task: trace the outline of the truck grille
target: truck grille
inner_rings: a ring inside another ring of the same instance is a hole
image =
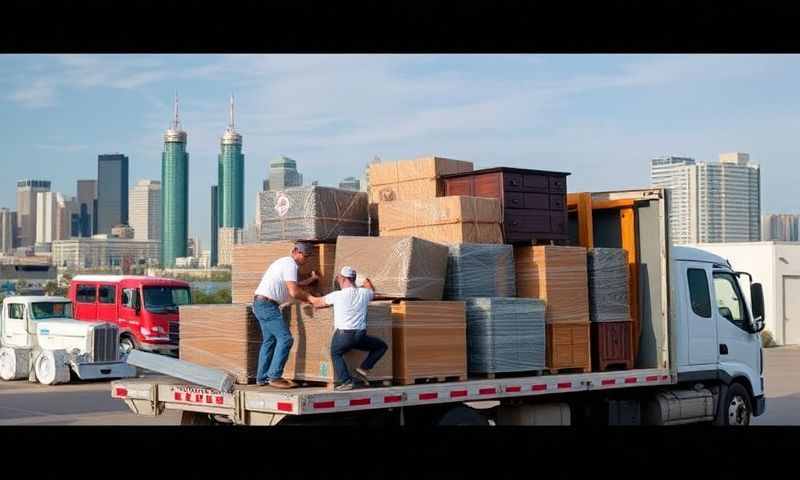
[[[119,335],[118,326],[111,324],[104,324],[95,327],[93,330],[93,348],[92,357],[94,362],[106,362],[117,361],[119,358]]]
[[[179,322],[175,321],[169,323],[169,340],[171,344],[177,345],[179,341]]]

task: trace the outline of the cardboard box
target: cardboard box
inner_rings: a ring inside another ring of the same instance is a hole
[[[294,338],[294,342],[284,369],[283,377],[295,380],[321,382],[332,384],[335,380],[335,371],[331,356],[331,341],[334,330],[333,308],[315,309],[308,305],[294,304],[284,309],[284,317]],[[370,302],[367,317],[367,334],[381,339],[388,345],[388,350],[371,371],[370,380],[390,382],[392,378],[392,322],[390,302]],[[366,357],[367,352],[352,351],[344,355],[352,376],[353,369],[359,366]]]
[[[343,266],[351,266],[358,274],[357,283],[366,277],[370,278],[378,295],[391,298],[402,299],[442,300],[447,265],[448,247],[443,245],[414,237],[361,237],[341,236],[337,241],[334,271],[339,272]]]
[[[403,385],[414,384],[416,380],[431,379],[467,380],[465,303],[460,301],[403,301],[392,305],[393,329],[393,358],[395,382]]]
[[[257,213],[260,241],[295,240],[333,241],[340,235],[367,235],[369,228],[366,193],[321,186],[290,187],[281,191],[258,192],[259,206]]]
[[[391,161],[370,164],[368,168],[368,190],[370,203],[378,203],[390,201],[436,198],[442,194],[441,186],[437,180],[440,175],[473,171],[473,162],[462,161],[432,156],[427,156],[411,160]]]
[[[385,202],[379,204],[380,236],[403,235],[413,236],[441,243],[503,243],[502,230],[502,208],[497,199],[466,196],[453,196],[428,199]]]
[[[238,304],[217,304],[215,305],[185,305],[180,307],[180,330],[179,353],[180,359],[206,367],[223,369],[235,375],[239,384],[254,383],[257,369],[258,355],[262,340],[261,330],[250,306]]]
[[[509,245],[467,243],[449,244],[448,266],[444,292],[444,299],[461,300],[471,297],[516,297],[516,282],[514,266],[513,247]]]
[[[548,323],[561,322],[589,322],[587,262],[587,250],[583,247],[561,246],[518,246],[514,248],[515,270],[517,281],[517,296],[522,297],[543,299],[546,303],[546,319]]]
[[[274,242],[237,245],[233,247],[233,262],[231,276],[232,302],[236,304],[252,303],[255,291],[268,267],[277,259],[289,255],[295,242],[281,241]],[[314,269],[320,276],[320,281],[306,288],[316,296],[324,295],[332,291],[335,275],[333,271],[336,245],[332,244],[314,244],[314,254],[307,263],[299,268],[298,280],[306,279]]]

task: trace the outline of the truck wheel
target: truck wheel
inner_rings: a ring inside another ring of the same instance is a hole
[[[182,411],[181,414],[180,425],[215,425],[208,414],[198,412]]]
[[[733,383],[728,387],[724,401],[721,406],[719,414],[722,416],[720,424],[727,426],[746,426],[750,424],[752,413],[752,406],[750,398],[746,388],[739,383]]]
[[[4,347],[0,349],[0,378],[7,381],[24,378],[29,375],[29,350],[24,350],[16,349],[9,347]]]
[[[488,418],[474,409],[463,405],[459,405],[448,410],[439,418],[436,424],[440,426],[462,425],[485,426],[490,426]]]
[[[120,358],[124,360],[131,351],[135,349],[135,342],[129,336],[125,335],[125,336],[120,337],[120,343],[119,347],[120,351]]]
[[[68,383],[70,379],[70,369],[67,363],[67,355],[65,351],[61,350],[45,350],[40,353],[37,358],[34,365],[36,376],[39,382],[46,385],[52,385],[60,383]]]

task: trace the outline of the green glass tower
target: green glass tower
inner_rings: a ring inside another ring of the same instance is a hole
[[[221,227],[244,228],[244,156],[242,152],[242,136],[234,130],[234,99],[231,95],[230,104],[230,117],[228,127],[221,138],[221,151],[218,157],[218,204],[219,208],[218,220]]]
[[[162,154],[162,210],[161,263],[165,268],[174,267],[176,257],[187,257],[188,231],[188,197],[189,155],[186,149],[187,135],[180,127],[178,113],[178,98],[176,93],[173,124],[164,134],[164,150]]]

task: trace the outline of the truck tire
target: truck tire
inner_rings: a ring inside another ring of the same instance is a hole
[[[745,426],[749,425],[752,418],[752,404],[750,396],[746,388],[741,383],[731,383],[728,387],[718,412],[719,418],[717,424],[727,426]]]
[[[444,426],[460,425],[475,426],[490,426],[488,418],[476,410],[464,405],[460,405],[449,409],[440,417],[435,425]]]
[[[135,341],[128,335],[124,335],[120,337],[120,342],[119,346],[120,352],[120,359],[123,361],[132,350],[136,349]]]
[[[41,384],[50,385],[54,385],[60,383],[68,383],[70,379],[70,368],[67,363],[68,357],[64,350],[43,350],[37,357],[34,363],[34,367],[37,379]]]
[[[23,349],[17,349],[9,347],[0,348],[0,378],[7,381],[15,380],[25,378],[29,376],[29,350]]]

